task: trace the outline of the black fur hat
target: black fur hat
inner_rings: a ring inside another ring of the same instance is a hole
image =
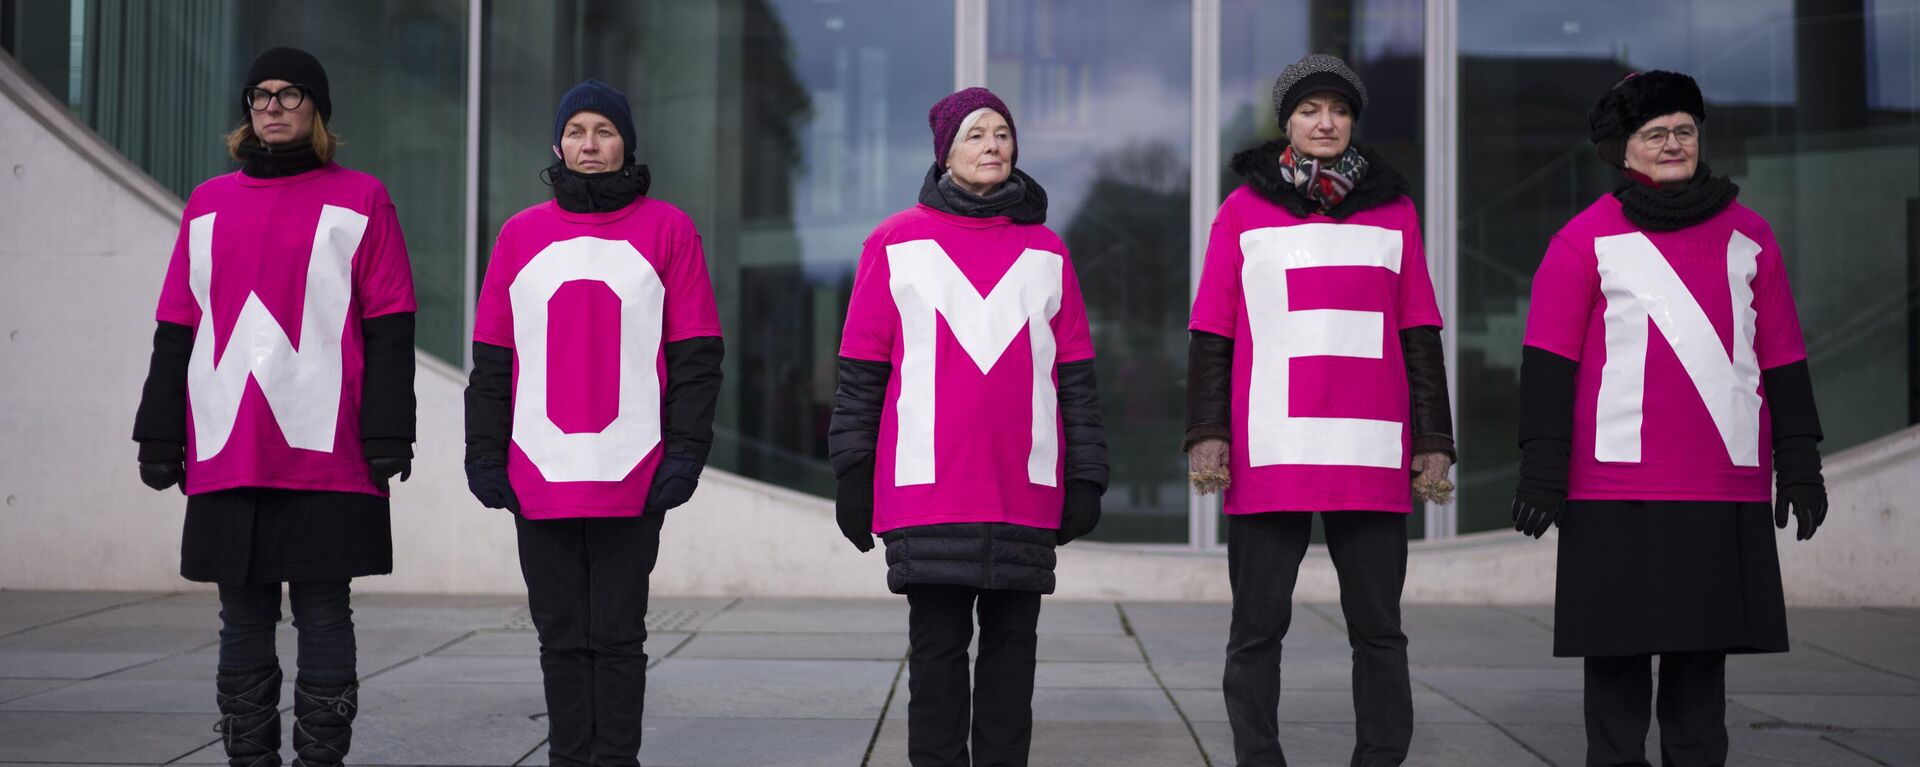
[[[1601,96],[1588,113],[1590,136],[1602,160],[1615,168],[1624,167],[1625,140],[1648,121],[1677,112],[1686,112],[1695,118],[1696,123],[1704,124],[1706,117],[1703,97],[1697,82],[1689,75],[1663,70],[1629,73]]]

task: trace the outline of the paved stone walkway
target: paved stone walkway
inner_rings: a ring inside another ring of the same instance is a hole
[[[644,763],[652,767],[905,765],[905,601],[659,598],[654,603]],[[0,591],[0,764],[219,764],[212,684],[217,607],[212,595]],[[1042,616],[1033,764],[1123,766],[1232,765],[1230,737],[1218,688],[1228,613],[1226,605],[1047,601]],[[534,640],[521,598],[364,595],[355,600],[364,687],[351,763],[362,765],[544,765],[544,707]],[[1728,689],[1734,765],[1920,765],[1920,610],[1793,610],[1794,653],[1734,659]],[[1411,765],[1580,765],[1583,752],[1579,664],[1550,657],[1550,608],[1406,607],[1412,650],[1417,729]],[[1346,642],[1337,605],[1301,605],[1287,643],[1282,737],[1293,764],[1345,765],[1352,739]],[[293,630],[282,625],[280,649],[291,679]]]

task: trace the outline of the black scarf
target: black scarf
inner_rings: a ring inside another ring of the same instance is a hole
[[[309,141],[290,143],[276,147],[252,141],[240,145],[237,150],[242,162],[242,173],[250,177],[262,179],[277,178],[296,175],[323,167],[326,163],[321,160]]]
[[[1044,189],[1024,172],[1014,169],[1007,180],[982,197],[957,186],[936,162],[930,167],[919,196],[919,202],[937,210],[955,215],[979,218],[1005,216],[1017,224],[1044,224],[1048,201]]]
[[[650,187],[650,173],[646,165],[632,163],[631,158],[618,170],[596,173],[583,173],[569,169],[559,160],[541,172],[542,180],[553,188],[555,200],[564,211],[575,213],[600,213],[620,210],[646,194]]]
[[[1373,152],[1357,144],[1350,145],[1366,169],[1354,182],[1354,186],[1333,206],[1324,208],[1319,200],[1302,191],[1284,174],[1279,158],[1288,145],[1283,141],[1274,141],[1234,154],[1229,166],[1263,197],[1302,218],[1319,212],[1336,219],[1344,219],[1360,211],[1389,203],[1408,193],[1410,187],[1405,178]]]
[[[1735,200],[1739,191],[1738,186],[1725,176],[1713,176],[1707,163],[1703,160],[1698,163],[1695,175],[1682,186],[1670,189],[1651,186],[1625,174],[1613,195],[1621,202],[1623,215],[1639,229],[1659,232],[1679,230],[1699,223],[1719,213]]]

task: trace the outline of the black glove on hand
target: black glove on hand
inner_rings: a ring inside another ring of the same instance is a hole
[[[1778,488],[1774,515],[1776,527],[1785,529],[1790,511],[1797,520],[1796,540],[1809,540],[1824,521],[1828,508],[1828,500],[1823,485],[1796,485]]]
[[[184,495],[184,462],[143,462],[138,465],[142,483],[157,491],[179,484]]]
[[[470,491],[486,508],[507,509],[517,516],[520,512],[520,504],[512,488],[504,461],[494,458],[477,458],[465,466]]]
[[[1064,545],[1091,532],[1101,519],[1101,498],[1103,491],[1097,484],[1083,480],[1069,480],[1066,485],[1061,526],[1057,532],[1057,545]]]
[[[872,531],[874,506],[873,467],[872,462],[866,462],[838,480],[835,499],[836,519],[842,534],[862,553],[872,550],[874,546]]]
[[[155,440],[147,440],[140,443],[139,456],[139,472],[142,483],[157,491],[164,490],[177,484],[184,495],[184,445],[174,442]]]
[[[402,483],[410,477],[411,467],[411,458],[401,457],[382,456],[368,458],[369,471],[374,485],[382,492],[389,492],[391,478],[397,475]]]
[[[647,513],[659,513],[681,506],[691,498],[695,491],[703,466],[698,460],[685,456],[669,454],[664,459],[656,471],[649,491],[646,509]]]
[[[1528,441],[1524,447],[1520,470],[1520,478],[1512,505],[1514,530],[1538,539],[1557,522],[1566,502],[1570,444],[1563,440],[1542,438]]]
[[[1796,540],[1809,540],[1825,520],[1828,504],[1816,438],[1808,436],[1794,436],[1776,440],[1773,455],[1777,482],[1774,522],[1778,528],[1785,529],[1790,512],[1798,521]]]

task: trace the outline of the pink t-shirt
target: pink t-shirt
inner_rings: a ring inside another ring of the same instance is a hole
[[[666,375],[664,344],[696,337],[720,336],[721,328],[700,237],[690,217],[668,203],[643,196],[625,208],[607,213],[571,213],[550,201],[526,209],[507,221],[499,233],[476,307],[474,340],[514,349],[512,434],[507,461],[508,475],[526,518],[631,517],[642,513],[654,474],[662,458],[661,424]]]
[[[1094,353],[1077,278],[1062,240],[1045,226],[1015,224],[1005,217],[968,218],[917,206],[888,218],[866,239],[849,304],[840,356],[892,364],[876,449],[874,531],[941,523],[1002,522],[1047,529],[1059,528],[1063,501],[1062,474],[1063,426],[1058,413],[1056,365],[1091,359]]]
[[[1534,279],[1524,343],[1578,362],[1568,498],[1580,500],[1767,501],[1770,497],[1771,435],[1760,371],[1805,359],[1805,345],[1779,250],[1766,221],[1737,202],[1703,223],[1672,232],[1641,232],[1624,217],[1617,199],[1607,194],[1576,216],[1552,240]]]
[[[1336,220],[1318,213],[1301,219],[1244,185],[1228,196],[1215,217],[1189,328],[1233,339],[1231,483],[1225,494],[1225,513],[1246,514],[1278,511],[1411,511],[1409,460],[1410,398],[1399,330],[1442,323],[1425,263],[1417,213],[1407,197]]]
[[[388,192],[373,176],[332,165],[296,176],[260,180],[235,172],[206,181],[191,194],[156,310],[156,319],[196,329],[188,371],[189,413],[185,491],[191,496],[240,486],[382,494],[372,483],[360,443],[359,412],[365,353],[359,320],[416,309],[407,251]]]

